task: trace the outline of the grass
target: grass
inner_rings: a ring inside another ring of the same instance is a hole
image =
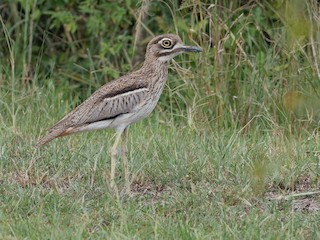
[[[170,113],[159,109],[149,118],[131,127],[129,140],[130,148],[130,170],[132,174],[132,196],[127,196],[120,191],[124,188],[123,171],[120,160],[117,169],[117,182],[120,192],[117,198],[110,194],[107,183],[110,162],[109,151],[113,138],[113,131],[102,131],[71,136],[53,142],[47,147],[37,151],[32,147],[43,128],[59,119],[52,114],[63,115],[63,111],[58,111],[59,104],[56,92],[46,92],[47,97],[38,90],[16,101],[21,110],[16,113],[16,130],[10,129],[11,119],[4,116],[4,123],[1,128],[0,149],[1,164],[0,187],[0,239],[123,239],[128,238],[155,239],[319,239],[319,211],[320,207],[319,188],[319,136],[307,133],[289,135],[281,126],[266,129],[261,128],[261,122],[266,121],[267,116],[257,116],[256,121],[248,132],[244,128],[234,127],[222,130],[213,124],[202,124],[195,128],[170,120]],[[49,105],[52,99],[56,103],[50,109]]]
[[[320,204],[319,77],[318,63],[319,37],[300,25],[288,10],[300,13],[299,1],[293,0],[297,7],[271,10],[259,1],[234,9],[228,0],[221,7],[199,1],[188,2],[173,11],[176,19],[172,28],[187,31],[190,27],[195,31],[181,36],[185,39],[197,39],[205,51],[200,55],[180,57],[171,65],[168,84],[155,111],[146,119],[129,127],[129,157],[132,182],[132,196],[124,194],[124,172],[119,158],[115,179],[120,192],[115,196],[109,192],[110,148],[114,140],[113,130],[93,132],[58,139],[38,151],[33,148],[36,141],[51,126],[88,96],[101,83],[131,66],[127,40],[123,47],[116,38],[109,41],[119,43],[119,57],[91,54],[92,49],[100,47],[95,38],[90,38],[92,48],[79,36],[85,50],[77,49],[82,54],[69,56],[69,50],[51,58],[50,48],[61,51],[57,40],[41,40],[37,19],[27,15],[22,29],[34,32],[34,45],[27,40],[27,32],[20,36],[19,25],[14,25],[7,31],[3,21],[4,37],[1,44],[7,48],[0,61],[0,239],[319,239]],[[320,28],[316,6],[306,4],[312,14],[307,22],[317,34]],[[75,49],[82,46],[76,42],[78,34],[74,33],[68,41]],[[191,6],[195,11],[192,16],[186,15]],[[35,68],[29,76],[31,62]],[[29,5],[29,9],[39,7]]]

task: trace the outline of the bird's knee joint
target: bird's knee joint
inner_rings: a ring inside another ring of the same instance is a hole
[[[127,155],[128,153],[128,149],[122,149],[122,153],[123,155]]]
[[[117,148],[112,148],[111,151],[111,155],[114,157],[118,156],[117,155]]]

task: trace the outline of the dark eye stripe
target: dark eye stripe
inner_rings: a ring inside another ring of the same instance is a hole
[[[166,52],[157,54],[157,57],[167,56],[175,53],[183,51],[181,48],[177,48],[169,52]]]

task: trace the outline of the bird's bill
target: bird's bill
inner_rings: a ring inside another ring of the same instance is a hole
[[[186,52],[202,52],[202,49],[198,47],[194,46],[186,46],[186,45],[182,47],[183,51]]]

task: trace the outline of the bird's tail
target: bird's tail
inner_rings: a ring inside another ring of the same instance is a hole
[[[72,131],[70,130],[74,129],[70,127],[68,128],[60,124],[58,124],[49,129],[49,130],[48,134],[38,140],[37,145],[36,143],[35,148],[39,148],[56,138],[68,135],[72,133]]]

